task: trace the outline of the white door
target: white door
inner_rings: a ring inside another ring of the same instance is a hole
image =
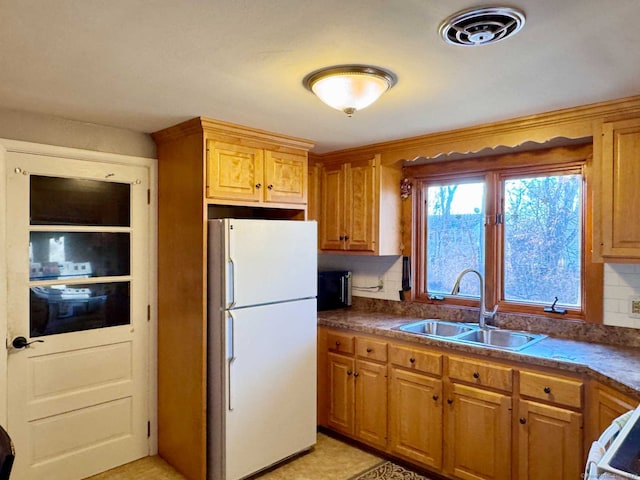
[[[8,430],[15,444],[16,454],[13,477],[23,480],[78,480],[148,454],[148,336],[149,258],[148,169],[143,167],[56,158],[32,154],[8,153],[6,167],[8,366]],[[23,349],[21,342],[33,342]]]

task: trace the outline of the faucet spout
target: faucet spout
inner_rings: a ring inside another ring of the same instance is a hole
[[[485,301],[484,280],[482,275],[479,271],[472,269],[465,269],[459,273],[454,283],[452,290],[451,295],[459,295],[460,284],[462,279],[466,274],[471,273],[475,274],[478,278],[479,282],[480,297],[479,314],[479,319],[478,321],[479,325],[482,329],[486,328],[486,320],[492,320],[497,312],[498,306],[497,304],[491,312],[487,312],[485,308]]]

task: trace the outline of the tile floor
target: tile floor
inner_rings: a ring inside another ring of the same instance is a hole
[[[274,469],[260,475],[254,480],[346,480],[380,463],[383,459],[319,432],[317,443],[313,450],[294,459]],[[177,472],[158,456],[144,458],[93,477],[87,480],[184,480],[184,477]]]

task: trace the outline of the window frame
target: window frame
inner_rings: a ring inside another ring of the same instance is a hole
[[[479,307],[479,299],[449,295],[433,297],[426,290],[426,243],[427,239],[426,192],[427,187],[450,182],[464,182],[482,179],[485,183],[485,299],[488,310],[498,303],[498,312],[541,316],[564,320],[580,320],[592,323],[602,323],[603,265],[592,261],[593,201],[592,196],[592,143],[582,145],[544,149],[486,157],[457,160],[405,167],[405,173],[413,183],[414,187],[411,221],[412,259],[415,282],[411,297],[414,301],[461,307]],[[581,308],[568,308],[565,315],[544,312],[545,305],[504,301],[503,284],[504,271],[503,246],[504,233],[503,226],[495,223],[496,215],[503,211],[503,182],[507,179],[520,177],[574,173],[582,173],[582,237]]]

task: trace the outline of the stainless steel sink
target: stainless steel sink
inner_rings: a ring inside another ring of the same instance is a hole
[[[524,332],[496,329],[487,329],[485,330],[477,329],[455,337],[459,341],[512,350],[520,350],[533,344],[546,337],[545,335],[535,334]]]
[[[451,337],[459,335],[463,333],[472,331],[473,327],[454,322],[450,322],[434,319],[426,319],[417,322],[400,326],[399,329],[405,332],[438,337]]]
[[[545,338],[545,335],[519,331],[505,330],[493,327],[482,329],[478,326],[435,319],[427,319],[395,327],[404,332],[432,337],[454,342],[477,345],[514,351],[521,350]]]

